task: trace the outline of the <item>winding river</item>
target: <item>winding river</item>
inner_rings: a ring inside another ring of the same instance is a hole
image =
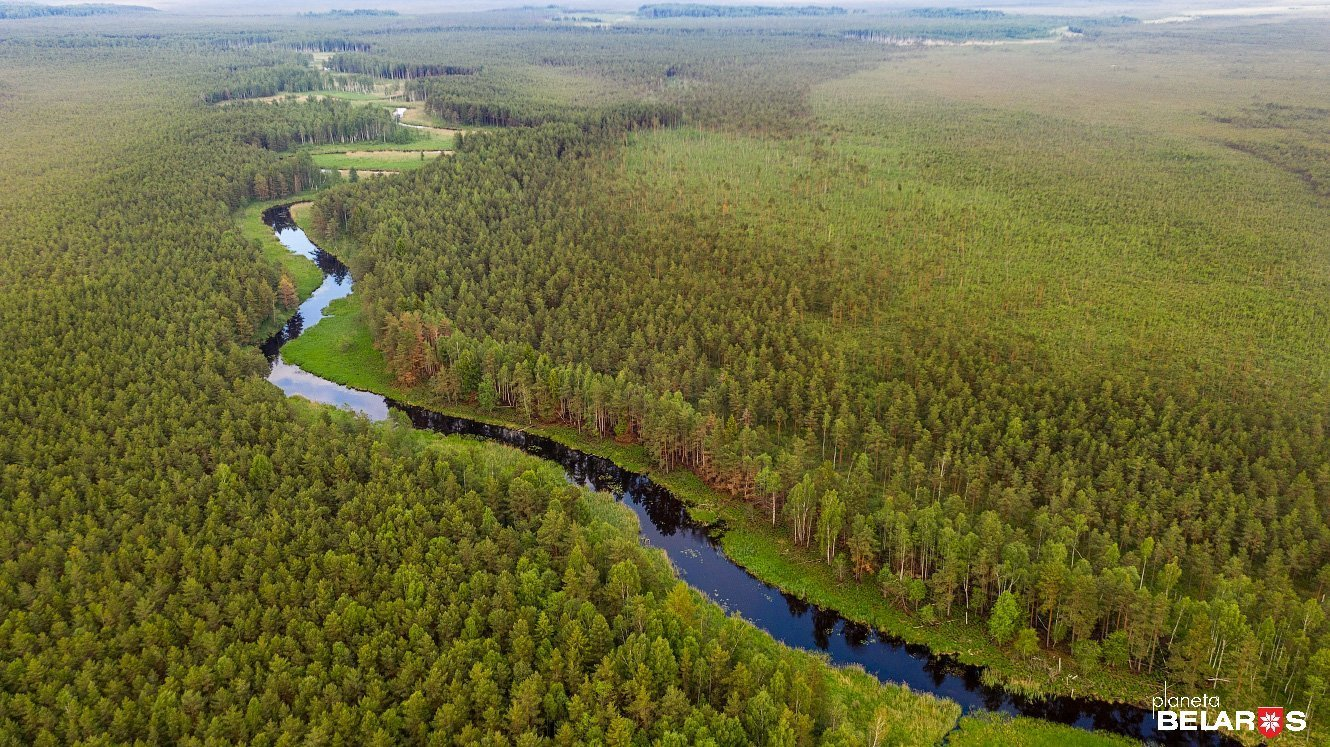
[[[314,260],[326,275],[323,283],[279,332],[261,346],[273,366],[268,380],[290,395],[347,408],[379,421],[393,408],[404,412],[416,427],[441,433],[471,436],[507,444],[562,465],[571,482],[611,494],[638,515],[642,543],[664,550],[681,578],[731,613],[737,614],[788,646],[824,653],[836,665],[859,665],[879,679],[957,701],[967,713],[985,710],[1039,718],[1083,728],[1113,732],[1152,743],[1168,745],[1237,745],[1213,732],[1158,732],[1152,711],[1138,707],[1074,697],[1028,698],[981,683],[981,669],[885,635],[790,595],[755,578],[726,557],[706,527],[691,518],[680,500],[648,477],[622,469],[607,459],[583,453],[541,436],[438,413],[330,382],[282,361],[279,348],[319,320],[328,303],[351,294],[352,279],[345,265],[313,244],[293,222],[287,205],[267,210],[262,217],[288,249]]]

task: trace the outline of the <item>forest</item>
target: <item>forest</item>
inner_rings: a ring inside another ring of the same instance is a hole
[[[1330,585],[1329,272],[1324,258],[1325,82],[1317,77],[1330,28],[1217,22],[1177,33],[1113,19],[943,11],[718,18],[704,6],[663,5],[620,28],[556,27],[557,8],[419,19],[367,12],[208,22],[171,14],[5,27],[0,42],[4,169],[0,199],[0,595],[0,741],[23,744],[347,741],[370,744],[1104,744],[1111,738],[1045,723],[961,714],[960,706],[785,647],[680,582],[662,553],[638,543],[633,517],[607,497],[570,485],[555,466],[502,447],[424,434],[398,416],[382,425],[280,394],[256,345],[308,293],[314,278],[249,224],[262,206],[311,198],[309,232],[350,266],[356,282],[346,333],[373,341],[367,362],[410,402],[640,450],[659,474],[698,481],[696,512],[724,519],[726,551],[761,578],[793,563],[803,595],[820,603],[862,591],[870,620],[901,619],[892,632],[978,659],[996,684],[1033,695],[1085,695],[1141,704],[1162,685],[1309,711],[1315,743],[1330,694]],[[376,179],[340,179],[324,148],[407,151],[422,162]],[[1216,75],[1214,59],[1248,45],[1281,51]],[[325,336],[324,360],[349,355],[350,341]],[[404,127],[386,104],[402,103],[422,123]],[[931,38],[938,49],[903,49],[898,39]],[[995,69],[1030,86],[992,87]]]
[[[0,44],[6,167],[0,174],[0,332],[6,341],[0,379],[0,743],[37,745],[346,742],[361,744],[935,744],[957,723],[958,707],[785,648],[688,589],[659,554],[638,544],[631,517],[604,497],[568,485],[557,468],[501,447],[427,437],[400,424],[378,425],[284,397],[266,382],[255,330],[282,302],[279,268],[235,224],[262,184],[278,196],[319,186],[297,144],[312,138],[369,137],[352,108],[308,104],[206,105],[199,93],[228,85],[215,63],[265,64],[230,42],[198,45],[196,36],[116,27],[114,43],[100,44],[105,27],[74,27],[86,43],[53,46],[37,27]]]
[[[426,403],[507,409],[518,422],[566,424],[597,437],[642,444],[663,471],[685,468],[751,507],[742,520],[776,529],[784,544],[827,566],[834,581],[870,584],[883,600],[927,626],[953,620],[978,624],[1012,657],[1062,656],[1084,676],[1115,672],[1224,692],[1227,697],[1320,708],[1330,671],[1324,592],[1330,580],[1330,445],[1325,437],[1325,349],[1316,342],[1326,314],[1324,258],[1309,248],[1324,219],[1307,185],[1264,170],[1244,179],[1233,163],[1251,149],[1216,150],[1167,133],[1162,155],[1139,155],[1143,130],[1099,130],[1096,144],[1054,116],[1034,120],[954,106],[939,138],[937,103],[887,113],[854,79],[811,92],[771,71],[812,133],[772,141],[774,107],[718,123],[707,99],[660,88],[655,96],[682,106],[682,131],[666,122],[635,135],[599,134],[556,123],[575,119],[510,91],[514,116],[487,119],[456,107],[450,94],[426,90],[426,108],[448,122],[528,126],[466,137],[456,156],[397,180],[338,187],[317,199],[314,229],[350,260],[369,329],[396,384]],[[1162,273],[1233,285],[1265,276],[1258,312],[1237,289],[1232,302],[1124,289],[1122,273],[1158,266]],[[1041,138],[1093,154],[1087,166],[1029,152]],[[1272,166],[1320,169],[1312,135],[1288,137],[1307,146]],[[689,64],[692,76],[722,89],[725,80],[700,47]],[[1012,154],[968,128],[968,118],[1012,135]],[[1244,229],[1222,217],[1230,195],[1244,196]],[[1162,157],[1198,164],[1139,181]],[[1103,242],[1117,232],[1102,256],[1070,249]],[[1045,184],[1029,184],[1031,163],[1039,164]],[[1253,255],[1254,226],[1262,226],[1262,252]],[[1183,303],[1190,319],[1162,305]],[[1081,304],[1106,310],[1087,318]]]
[[[700,239],[693,254],[649,225],[607,222],[613,203],[634,203],[588,176],[574,155],[606,145],[577,131],[546,129],[516,134],[467,137],[456,157],[401,180],[343,187],[319,199],[316,233],[364,238],[350,257],[364,279],[357,288],[390,371],[402,387],[421,387],[439,399],[510,407],[533,419],[571,424],[600,436],[642,441],[666,470],[682,465],[751,502],[843,576],[874,578],[884,598],[918,613],[923,621],[995,614],[994,638],[1017,647],[1064,644],[1084,666],[1156,671],[1194,687],[1220,675],[1260,695],[1297,679],[1314,689],[1330,656],[1316,651],[1324,617],[1320,602],[1297,592],[1300,584],[1318,597],[1327,580],[1325,510],[1330,471],[1313,445],[1314,422],[1247,420],[1208,399],[1184,409],[1166,392],[1118,376],[1089,391],[1061,388],[1017,364],[991,368],[992,350],[925,330],[904,329],[899,383],[880,384],[854,368],[858,362],[800,325],[819,305],[818,285],[790,281],[821,276],[824,289],[845,288],[848,276],[794,265],[784,281],[772,272],[792,259],[752,249],[724,252],[719,238]],[[476,194],[482,204],[413,202],[411,194]],[[631,247],[661,256],[654,266],[614,265]],[[746,279],[736,285],[710,283],[711,273]],[[497,197],[504,207],[489,221],[484,206]]]
[[[382,59],[361,53],[340,52],[332,56],[324,63],[327,69],[339,72],[372,75],[382,78],[395,79],[406,79],[450,75],[470,75],[476,72],[475,68],[460,66],[402,62]]]

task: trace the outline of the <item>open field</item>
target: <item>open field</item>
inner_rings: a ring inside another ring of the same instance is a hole
[[[308,147],[314,162],[319,168],[336,169],[344,173],[355,167],[358,171],[390,173],[416,169],[432,159],[452,152],[456,145],[456,137],[459,131],[440,128],[416,129],[421,134],[419,139],[404,143],[382,142],[361,142],[351,148],[344,144],[330,144]]]
[[[422,167],[429,161],[442,155],[444,151],[406,151],[381,150],[377,151],[362,151],[346,153],[331,153],[317,154],[313,156],[314,163],[321,168],[344,170],[357,169],[388,171],[397,171],[410,170]]]
[[[400,170],[364,170],[357,168],[355,170],[358,177],[375,177],[396,175],[403,172]],[[352,169],[337,169],[337,173],[344,178],[350,178]]]
[[[406,117],[403,117],[404,125],[410,127],[428,135],[434,138],[446,138],[455,134],[458,130],[448,128],[416,124],[409,124],[405,123]]]
[[[428,157],[435,157],[445,154],[443,150],[412,150],[398,151],[372,150],[350,151],[339,154],[352,159],[375,158],[398,158],[399,156],[403,159],[419,156]]]
[[[380,103],[391,108],[393,102],[381,94],[357,91],[321,90],[319,91],[293,93],[285,92],[261,97],[231,99],[226,101],[218,102],[217,106],[226,106],[246,102],[271,103],[289,101],[294,101],[298,102],[316,100],[325,98],[349,101],[357,103]]]

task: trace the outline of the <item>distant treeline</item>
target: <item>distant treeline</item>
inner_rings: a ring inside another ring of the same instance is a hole
[[[679,125],[683,119],[682,112],[677,106],[639,103],[624,104],[592,114],[575,113],[565,107],[505,104],[482,100],[443,96],[427,98],[425,109],[448,122],[464,125],[514,127],[532,127],[554,122],[571,121],[581,126],[584,131],[593,132],[620,131]]]
[[[675,125],[683,119],[682,110],[677,106],[665,104],[639,104],[623,103],[610,108],[591,111],[557,103],[534,101],[515,92],[506,82],[479,75],[416,80],[405,85],[407,100],[424,101],[426,110],[447,122],[462,125],[514,127],[532,127],[555,122],[570,122],[582,125],[584,130],[602,130],[604,122],[614,120],[618,129]]]
[[[829,6],[758,6],[718,5],[683,3],[646,4],[639,8],[638,15],[649,18],[690,17],[747,17],[770,16],[818,16],[841,15],[848,13],[844,8]]]
[[[83,16],[106,15],[133,12],[156,12],[155,8],[142,6],[111,4],[85,4],[58,6],[18,3],[0,3],[0,19],[15,19],[54,16]]]
[[[370,17],[382,16],[387,17],[394,17],[399,15],[398,11],[383,9],[354,9],[350,10],[336,9],[322,12],[308,12],[301,15],[308,17],[325,18]]]
[[[284,64],[278,66],[254,69],[241,74],[226,84],[203,94],[202,98],[205,103],[215,103],[223,101],[274,96],[281,93],[298,93],[325,90],[337,90],[367,92],[373,92],[373,80],[363,76],[344,76],[327,74],[300,64]]]
[[[909,16],[928,18],[957,18],[988,19],[1001,18],[1007,16],[1003,11],[978,9],[950,8],[920,8],[907,11]]]
[[[307,39],[295,43],[293,47],[301,51],[340,52],[352,51],[357,52],[368,52],[372,46],[367,42],[357,41],[344,38],[333,37],[331,38]]]
[[[270,96],[285,92],[304,92],[318,90],[321,86],[324,77],[320,72],[303,65],[293,64],[285,64],[246,71],[236,76],[224,85],[202,94],[202,98],[205,103],[213,103],[230,100]]]
[[[331,57],[326,63],[327,69],[339,72],[372,75],[382,78],[393,79],[408,79],[454,75],[472,75],[480,69],[475,67],[426,63],[410,63],[379,58],[365,54],[351,53],[340,53]]]
[[[160,36],[155,34],[142,33],[138,34],[109,34],[78,36],[73,35],[53,38],[46,36],[32,38],[31,47],[38,48],[76,49],[147,47],[160,45]],[[6,20],[4,16],[0,15],[0,20]]]
[[[243,183],[249,188],[250,197],[259,200],[266,200],[279,198],[313,188],[321,188],[337,177],[333,174],[326,173],[315,164],[309,151],[302,150],[295,155],[264,166],[255,166]]]
[[[263,45],[273,44],[277,38],[270,34],[236,33],[231,34],[209,35],[205,41],[212,47],[224,49],[243,49]]]
[[[1021,21],[1008,24],[997,24],[950,26],[943,25],[927,28],[920,28],[908,31],[884,29],[857,29],[846,31],[845,36],[852,39],[883,43],[897,43],[902,41],[923,39],[950,42],[960,42],[972,40],[1028,39],[1046,37],[1052,30],[1048,27]]]
[[[361,141],[408,142],[415,136],[414,131],[400,127],[386,109],[372,105],[355,106],[343,100],[326,98],[300,102],[286,101],[274,103],[244,102],[221,109],[226,113],[219,125],[240,142],[273,151],[284,151],[298,146]]]
[[[465,125],[512,127],[517,126],[534,126],[563,119],[568,116],[568,111],[563,107],[552,105],[543,106],[533,105],[513,105],[456,95],[429,96],[426,100],[426,110],[448,122]]]

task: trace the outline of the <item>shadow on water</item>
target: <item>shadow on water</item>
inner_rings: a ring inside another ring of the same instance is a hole
[[[1073,697],[1029,698],[983,684],[979,667],[962,664],[949,656],[932,654],[927,647],[908,643],[842,617],[838,613],[801,600],[757,579],[725,556],[709,528],[693,519],[680,499],[646,476],[626,470],[607,459],[577,451],[543,436],[443,414],[330,382],[282,362],[278,351],[283,343],[299,334],[305,319],[318,319],[327,301],[350,293],[351,279],[342,263],[317,249],[292,222],[285,207],[265,211],[264,218],[289,248],[317,260],[328,275],[320,291],[331,283],[345,291],[321,301],[317,309],[305,314],[313,296],[287,326],[263,346],[274,366],[269,379],[286,393],[353,409],[377,420],[386,418],[390,408],[404,412],[415,427],[443,434],[465,436],[503,443],[562,465],[570,482],[613,495],[638,515],[642,543],[665,551],[680,577],[728,611],[741,616],[788,646],[821,652],[836,665],[858,665],[880,679],[957,701],[966,712],[985,710],[1038,718],[1088,729],[1103,730],[1162,745],[1238,745],[1236,741],[1212,732],[1158,732],[1152,711],[1134,706]]]

